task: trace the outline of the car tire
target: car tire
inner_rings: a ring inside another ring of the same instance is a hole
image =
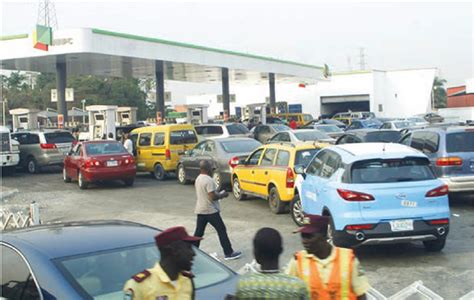
[[[78,175],[78,184],[79,188],[83,190],[88,188],[88,184],[83,175],[82,172],[79,172]]]
[[[179,183],[183,184],[184,185],[189,184],[190,181],[187,179],[186,178],[186,172],[184,166],[185,165],[180,164],[178,167],[177,175]]]
[[[338,246],[335,244],[334,237],[334,224],[333,219],[331,215],[328,215],[329,220],[327,228],[327,239],[328,243],[329,243],[334,246]]]
[[[214,170],[212,176],[213,179],[216,184],[216,190],[219,191],[221,190],[222,186],[220,172],[219,174],[218,170]]]
[[[286,207],[286,203],[282,201],[281,200],[277,189],[274,185],[270,190],[269,192],[268,201],[271,212],[275,214],[281,214],[285,212]]]
[[[446,238],[440,238],[436,240],[426,241],[423,242],[426,251],[431,252],[440,252],[445,246],[446,242]]]
[[[303,222],[304,215],[302,209],[301,200],[299,195],[297,194],[291,202],[290,205],[290,210],[291,216],[293,220],[297,226],[302,226],[304,225]]]
[[[232,191],[235,199],[238,201],[240,201],[245,200],[246,196],[242,191],[240,187],[240,183],[238,178],[236,176],[233,181]]]
[[[130,179],[127,179],[123,180],[123,181],[125,185],[125,186],[129,187],[133,186],[134,182],[134,178]]]
[[[40,169],[36,160],[34,157],[29,157],[27,160],[26,165],[26,169],[28,173],[33,174],[39,173]]]
[[[165,171],[161,164],[160,165],[159,163],[154,166],[154,170],[153,174],[156,180],[161,181],[165,179],[166,172]]]
[[[63,181],[67,183],[70,183],[71,182],[71,178],[67,176],[67,173],[65,168],[63,166]]]

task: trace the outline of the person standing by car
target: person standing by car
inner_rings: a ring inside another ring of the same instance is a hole
[[[261,228],[256,234],[253,240],[254,252],[255,259],[260,265],[260,269],[255,273],[241,276],[237,286],[236,296],[235,299],[261,299],[284,300],[288,299],[303,300],[309,299],[309,294],[305,283],[300,279],[293,276],[282,274],[279,268],[279,257],[283,251],[282,238],[279,232],[272,228]]]
[[[189,236],[184,227],[179,226],[167,229],[155,237],[155,242],[160,252],[160,262],[155,264],[153,268],[145,270],[135,275],[131,279],[127,281],[123,289],[124,293],[124,299],[129,300],[153,300],[157,299],[176,300],[187,300],[195,298],[193,275],[190,271],[192,266],[192,261],[195,253],[192,247],[192,242],[200,241],[200,237]]]
[[[295,119],[292,119],[289,123],[289,127],[294,130],[297,129],[297,123]]]
[[[288,265],[287,274],[299,277],[304,280],[307,285],[310,292],[311,299],[366,299],[366,294],[370,286],[362,268],[352,249],[341,248],[333,246],[328,242],[327,230],[329,221],[329,217],[313,215],[305,215],[305,225],[297,230],[301,235],[303,245],[305,249],[296,253],[294,257]]]
[[[212,174],[212,169],[210,164],[208,161],[202,160],[199,165],[200,167],[200,174],[195,181],[195,187],[197,199],[195,208],[195,212],[197,215],[197,222],[194,236],[203,237],[208,222],[214,227],[218,234],[219,240],[225,255],[224,259],[227,260],[237,259],[241,257],[242,253],[238,251],[234,252],[230,241],[227,234],[226,228],[220,214],[220,209],[219,200],[227,197],[228,193],[224,191],[220,192],[216,192],[216,184],[210,175]],[[199,240],[195,243],[198,248],[199,246]]]
[[[123,136],[123,144],[128,153],[131,153],[129,154],[133,155],[133,143],[129,136],[129,133],[124,133]]]

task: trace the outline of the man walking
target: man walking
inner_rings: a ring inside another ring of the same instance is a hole
[[[202,239],[198,237],[189,236],[184,227],[179,226],[170,228],[155,236],[155,242],[160,252],[160,261],[156,263],[154,267],[143,271],[135,275],[131,279],[127,281],[124,287],[124,300],[190,300],[194,299],[194,289],[193,276],[190,272],[195,254],[191,243]]]
[[[238,251],[234,252],[227,234],[226,228],[220,214],[220,209],[219,200],[228,196],[227,192],[223,191],[219,193],[216,190],[216,184],[210,175],[212,171],[211,165],[208,161],[202,160],[200,163],[200,174],[195,181],[195,185],[197,200],[195,210],[196,215],[197,213],[197,222],[194,236],[203,237],[208,222],[214,227],[218,234],[219,240],[225,255],[224,259],[227,260],[237,259],[241,257],[242,253]],[[199,246],[199,240],[195,243],[198,248]]]
[[[129,133],[124,133],[123,136],[123,144],[128,153],[132,155],[133,157],[134,153],[133,148],[133,143],[129,136]]]
[[[324,216],[310,215],[306,215],[305,220],[305,225],[298,230],[301,235],[303,245],[305,249],[296,253],[294,258],[290,262],[288,266],[287,273],[290,275],[296,276],[304,280],[307,285],[310,292],[311,299],[326,300],[333,299],[337,300],[341,299],[366,299],[366,294],[370,286],[358,260],[351,249],[341,248],[333,246],[327,241],[327,231],[329,218]]]
[[[236,299],[258,299],[263,300],[267,299],[278,300],[294,299],[295,300],[305,300],[309,299],[309,294],[305,283],[299,278],[281,273],[279,267],[279,257],[283,251],[282,242],[282,238],[279,232],[272,228],[262,228],[256,234],[253,241],[254,253],[255,259],[260,265],[260,269],[255,273],[241,276],[237,286]]]

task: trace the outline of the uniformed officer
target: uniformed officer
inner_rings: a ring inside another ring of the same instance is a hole
[[[124,299],[129,300],[133,299],[140,300],[185,300],[194,299],[194,289],[193,276],[191,272],[192,262],[195,253],[192,247],[192,243],[201,240],[201,238],[188,235],[184,227],[179,226],[170,228],[157,235],[155,241],[161,255],[160,262],[157,262],[153,268],[147,269],[135,275],[131,279],[127,281],[124,287]]]
[[[306,215],[305,220],[305,225],[297,230],[301,235],[303,245],[305,249],[296,253],[294,257],[290,262],[287,269],[287,274],[299,277],[305,281],[310,292],[311,299],[324,300],[354,299],[366,299],[366,294],[370,286],[358,260],[351,249],[341,248],[333,246],[328,242],[327,231],[329,219],[328,217],[313,215]]]

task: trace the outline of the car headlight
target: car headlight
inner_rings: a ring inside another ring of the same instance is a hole
[[[15,152],[19,152],[20,150],[20,148],[18,144],[12,144],[11,148],[12,146],[12,151]]]

